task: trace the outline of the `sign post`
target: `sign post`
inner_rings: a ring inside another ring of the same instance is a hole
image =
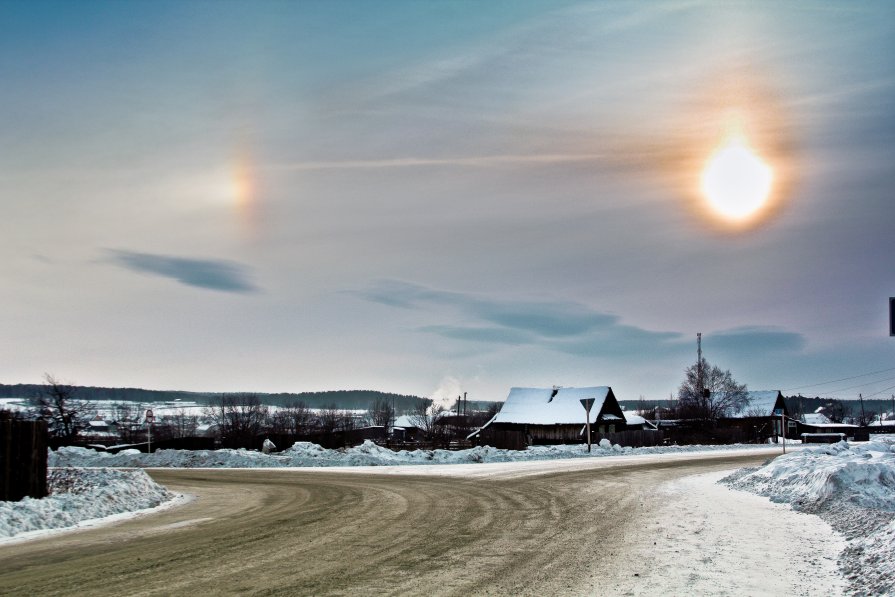
[[[586,412],[587,441],[588,453],[592,452],[591,451],[591,430],[590,415],[591,409],[595,401],[595,398],[584,398],[580,400]]]
[[[786,442],[785,444],[786,439],[785,435],[786,431],[784,409],[776,409],[774,414],[780,416],[781,425],[780,429],[781,429],[783,452],[785,455],[786,451]]]
[[[890,297],[889,299],[890,331],[890,336],[895,336],[895,297]]]
[[[154,415],[152,409],[147,409],[145,417],[146,421],[148,425],[148,445],[147,452],[151,455],[151,434],[152,424],[154,420]]]

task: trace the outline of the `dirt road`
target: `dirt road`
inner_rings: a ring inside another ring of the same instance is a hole
[[[627,538],[643,531],[642,523],[654,506],[653,490],[662,482],[695,473],[758,464],[767,456],[755,454],[572,470],[505,478],[479,478],[254,470],[152,470],[152,477],[172,490],[192,494],[199,498],[186,506],[110,526],[0,547],[0,594],[128,595],[213,594],[317,595],[544,595],[601,594],[598,578],[613,574]]]

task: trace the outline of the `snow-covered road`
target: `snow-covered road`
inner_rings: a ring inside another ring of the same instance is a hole
[[[621,594],[792,595],[893,594],[895,531],[895,438],[882,437],[869,444],[805,447],[751,469],[740,469],[722,484],[717,482],[734,468],[719,466],[725,461],[734,467],[746,457],[756,464],[781,453],[779,446],[680,453],[646,453],[605,449],[592,459],[572,451],[566,459],[544,460],[539,453],[521,461],[505,461],[501,453],[490,454],[489,461],[463,464],[421,464],[440,460],[430,455],[398,455],[416,464],[389,466],[336,466],[333,455],[316,448],[328,467],[288,467],[295,454],[275,463],[276,468],[244,472],[220,470],[221,460],[251,462],[251,469],[269,461],[232,450],[222,455],[164,456],[200,465],[211,462],[215,470],[150,469],[153,476],[178,482],[193,477],[232,483],[234,474],[250,485],[263,503],[264,483],[291,486],[300,495],[313,486],[340,493],[347,488],[377,488],[409,504],[420,500],[413,487],[453,498],[423,501],[433,517],[443,519],[442,507],[468,512],[488,510],[487,528],[461,534],[460,544],[474,543],[479,556],[511,546],[523,545],[538,537],[514,535],[512,529],[521,524],[536,534],[538,512],[554,521],[544,528],[554,542],[577,541],[576,534],[590,528],[599,534],[612,516],[611,524],[618,532],[603,547],[595,542],[591,551],[609,550],[585,565],[540,562],[542,567],[556,568],[550,578],[509,554],[500,561],[517,561],[524,583],[479,584],[494,594],[519,594],[520,587],[539,586],[547,594]],[[213,516],[194,505],[161,517],[150,534],[166,534],[194,528],[213,529],[226,503]],[[408,594],[418,589],[445,595],[470,588],[470,582],[435,580],[424,570],[419,580],[408,581]],[[375,463],[384,456],[365,447],[339,457],[353,463]],[[541,492],[549,500],[540,506],[526,506],[502,493],[510,486],[524,493],[528,502]],[[65,458],[81,456],[109,463],[110,456],[69,451]],[[561,532],[569,517],[577,519],[575,531]],[[334,514],[357,522],[350,507]],[[611,513],[601,499],[623,502]],[[442,541],[443,557],[455,551],[450,541]],[[293,516],[307,512],[307,494]],[[127,532],[127,541],[135,540],[140,533]],[[684,475],[684,470],[713,472]],[[399,517],[393,524],[400,526],[408,522]],[[393,498],[381,506],[394,507]],[[597,520],[585,515],[590,508]],[[479,496],[465,504],[466,496]],[[308,453],[305,446],[293,452]],[[493,509],[491,502],[505,504]]]

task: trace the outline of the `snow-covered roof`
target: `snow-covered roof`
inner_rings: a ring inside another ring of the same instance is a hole
[[[630,412],[625,411],[624,414],[626,425],[631,426],[641,426],[646,429],[657,429],[656,425],[652,422],[648,421],[643,417]]]
[[[883,421],[877,420],[868,424],[868,426],[872,426],[876,427],[878,426],[895,427],[895,420],[885,420]]]
[[[411,419],[410,415],[402,415],[397,417],[394,423],[394,427],[401,428],[416,428],[417,426]]]
[[[754,416],[772,416],[777,399],[781,395],[779,391],[751,391],[747,392],[749,398],[748,402],[742,409],[737,412],[729,414],[729,418],[744,418]]]
[[[821,413],[809,413],[807,414],[803,414],[801,418],[801,423],[809,425],[827,425],[832,423],[828,417]]]
[[[600,387],[568,388],[512,388],[502,408],[489,423],[510,423],[543,425],[566,424],[581,424],[586,423],[585,411],[580,400],[584,398],[595,398],[594,404],[591,409],[591,423],[595,422],[611,390],[607,385]]]

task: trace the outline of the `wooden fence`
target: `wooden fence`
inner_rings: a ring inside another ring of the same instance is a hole
[[[598,444],[601,439],[606,439],[614,445],[617,444],[623,446],[638,447],[662,445],[665,439],[665,435],[662,431],[650,430],[628,430],[624,431],[611,433],[592,433],[592,443]]]
[[[48,434],[46,421],[30,421],[8,419],[0,419],[0,501],[19,501],[25,497],[40,498],[47,496],[47,444]]]
[[[576,434],[570,435],[561,429],[553,434],[540,433],[535,437],[521,429],[495,429],[491,427],[486,427],[473,439],[477,445],[489,445],[497,448],[521,450],[532,444],[564,443],[569,444],[580,444],[586,442],[586,434],[582,435]],[[665,435],[662,431],[648,430],[630,430],[611,433],[600,433],[592,431],[591,437],[593,444],[598,444],[601,439],[607,439],[613,444],[636,447],[661,445],[664,441]]]

